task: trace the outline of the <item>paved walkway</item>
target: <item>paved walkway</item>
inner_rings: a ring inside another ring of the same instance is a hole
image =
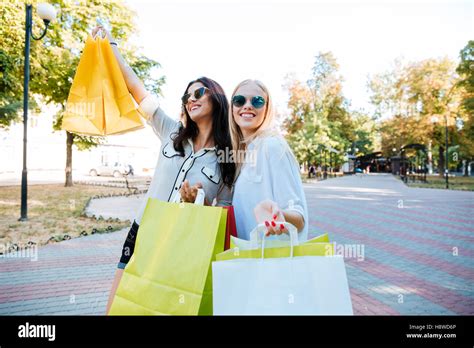
[[[95,215],[97,218],[101,215],[104,219],[113,218],[118,218],[122,220],[126,220],[133,221],[136,212],[142,202],[144,195],[140,195],[122,196],[97,199],[92,199],[85,211],[86,215],[89,216]]]
[[[474,192],[466,192],[408,188],[390,175],[365,175],[339,178],[305,185],[310,215],[311,235],[328,232],[332,241],[336,241],[336,252],[345,251],[347,270],[355,315],[386,314],[474,314]],[[0,314],[15,315],[57,314],[78,315],[95,315],[104,313],[109,290],[126,230],[114,233],[93,235],[42,247],[35,253],[18,257],[12,254],[0,259]],[[113,206],[117,216],[130,217],[129,205],[111,199],[97,203],[96,208]],[[129,198],[134,210],[140,202],[135,198]],[[93,211],[97,216],[101,211]]]
[[[33,253],[17,258],[15,253],[5,258],[0,258],[0,314],[15,315],[78,315],[89,314],[96,315],[104,313],[113,277],[127,229],[121,231],[107,234],[97,234],[45,246],[37,248],[37,254]]]
[[[409,188],[391,175],[358,175],[316,183],[305,188],[311,217],[310,221],[313,233],[315,228],[329,233],[331,240],[347,246],[354,245],[364,249],[364,260],[359,262],[356,257],[345,258],[355,314],[431,314],[435,315],[474,314],[474,192],[453,191]]]

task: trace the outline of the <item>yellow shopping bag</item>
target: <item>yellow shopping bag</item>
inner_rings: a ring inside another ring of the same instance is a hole
[[[62,128],[70,132],[89,135],[100,135],[119,134],[144,127],[140,116],[141,111],[128,90],[119,66],[111,48],[108,39],[98,36],[94,38],[88,36],[69,94],[62,124]]]
[[[204,206],[186,203],[169,203],[150,198],[148,202],[142,218],[134,252],[125,269],[110,310],[109,315],[157,315],[161,314],[180,315],[212,315],[212,281],[211,262],[215,260],[215,255],[223,251],[224,245],[227,212],[224,208]]]

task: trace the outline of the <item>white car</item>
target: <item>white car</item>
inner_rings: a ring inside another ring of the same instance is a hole
[[[104,165],[100,165],[96,167],[94,167],[89,170],[89,175],[92,176],[113,176],[117,178],[125,175],[129,175],[129,174],[133,175],[133,167],[130,165],[125,165],[116,163],[113,165],[106,164]]]

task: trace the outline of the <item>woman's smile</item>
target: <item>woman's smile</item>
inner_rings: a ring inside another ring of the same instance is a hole
[[[201,106],[200,104],[194,103],[196,104],[191,104],[189,108],[189,111],[194,111],[200,108]]]
[[[246,119],[250,118],[254,118],[256,115],[254,113],[244,112],[242,113],[240,113],[240,115],[242,118],[246,118]]]

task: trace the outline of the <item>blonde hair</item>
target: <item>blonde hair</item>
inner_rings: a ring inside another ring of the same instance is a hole
[[[233,104],[231,102],[229,116],[230,133],[231,137],[233,151],[238,154],[247,149],[248,144],[249,144],[258,137],[272,135],[276,132],[272,129],[274,116],[271,94],[270,94],[266,86],[260,80],[246,79],[238,84],[231,95],[231,101],[239,88],[244,85],[253,83],[262,90],[266,99],[264,115],[264,120],[256,130],[256,131],[249,136],[245,138],[239,126],[235,121],[233,115]],[[239,160],[236,163],[236,170],[235,181],[240,173],[240,171],[242,164]]]

